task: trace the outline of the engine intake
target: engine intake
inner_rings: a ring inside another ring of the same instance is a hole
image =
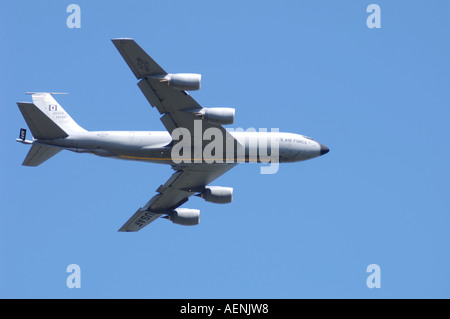
[[[232,124],[234,123],[235,113],[235,109],[233,108],[225,108],[220,107],[216,108],[204,108],[199,112],[204,119],[211,122],[223,125]]]
[[[196,195],[204,199],[205,201],[220,204],[232,203],[233,193],[233,188],[229,187],[211,186],[207,186],[203,192],[198,195]]]
[[[196,209],[181,208],[177,208],[170,214],[166,217],[168,219],[174,223],[177,224],[181,225],[188,226],[198,225],[200,221],[200,210]]]
[[[190,91],[199,90],[201,86],[201,74],[185,73],[180,73],[176,74],[168,74],[161,80],[168,83],[168,85],[176,89],[181,90]]]

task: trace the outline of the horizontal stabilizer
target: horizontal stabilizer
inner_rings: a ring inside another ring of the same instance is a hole
[[[32,103],[20,102],[16,102],[25,120],[33,135],[37,139],[50,139],[67,137],[69,135],[62,129],[34,104]]]
[[[55,147],[42,144],[38,143],[33,143],[31,148],[22,164],[24,166],[38,166],[58,153],[63,149],[61,148]]]

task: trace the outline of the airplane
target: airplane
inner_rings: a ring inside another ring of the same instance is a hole
[[[201,85],[201,75],[186,73],[169,74],[155,62],[133,39],[125,38],[112,39],[113,43],[139,82],[138,86],[150,104],[162,115],[160,119],[167,131],[88,131],[78,125],[52,96],[57,93],[37,92],[29,92],[33,102],[16,102],[33,136],[33,140],[26,140],[26,129],[21,128],[18,142],[32,146],[22,165],[27,166],[38,166],[61,151],[66,150],[78,153],[88,153],[103,157],[163,164],[169,164],[175,172],[166,182],[157,188],[157,194],[135,212],[118,231],[123,232],[137,232],[160,217],[167,219],[176,224],[189,226],[200,224],[200,210],[180,207],[194,194],[208,202],[223,204],[232,202],[233,192],[232,187],[210,186],[208,185],[239,163],[259,162],[285,163],[302,161],[318,157],[329,152],[329,148],[310,138],[299,134],[276,132],[253,132],[228,130],[223,127],[234,122],[235,110],[231,108],[204,108],[193,99],[187,91],[199,90]],[[270,152],[260,152],[260,144],[273,146]]]

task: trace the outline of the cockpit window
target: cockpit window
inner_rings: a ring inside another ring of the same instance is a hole
[[[304,138],[314,141],[312,138],[307,136],[303,135]]]

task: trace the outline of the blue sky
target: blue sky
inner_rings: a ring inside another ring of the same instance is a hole
[[[450,89],[448,1],[345,1],[5,1],[0,12],[1,62],[1,93],[0,139],[4,156],[0,158],[0,298],[449,298],[450,188],[448,128]],[[81,126],[89,130],[164,130],[156,110],[151,108],[140,91],[133,75],[109,39],[120,37],[133,37],[166,71],[202,73],[202,89],[191,94],[204,107],[236,107],[235,127],[272,128],[310,136],[332,149],[328,155],[305,162],[282,165],[276,175],[259,175],[260,164],[240,164],[213,184],[234,187],[234,202],[228,205],[215,205],[193,197],[184,207],[201,209],[201,225],[185,228],[161,219],[137,233],[117,233],[118,228],[155,194],[155,190],[173,174],[169,166],[114,160],[64,151],[36,169],[20,166],[29,148],[14,141],[21,127],[27,127],[15,102],[31,100],[26,91],[70,92],[55,98]],[[66,7],[73,2],[81,7],[81,29],[68,29]],[[381,7],[381,29],[368,29],[366,7],[373,2]],[[81,267],[81,288],[68,289],[66,267],[72,263]],[[368,289],[366,267],[375,263],[381,268],[381,288]]]

